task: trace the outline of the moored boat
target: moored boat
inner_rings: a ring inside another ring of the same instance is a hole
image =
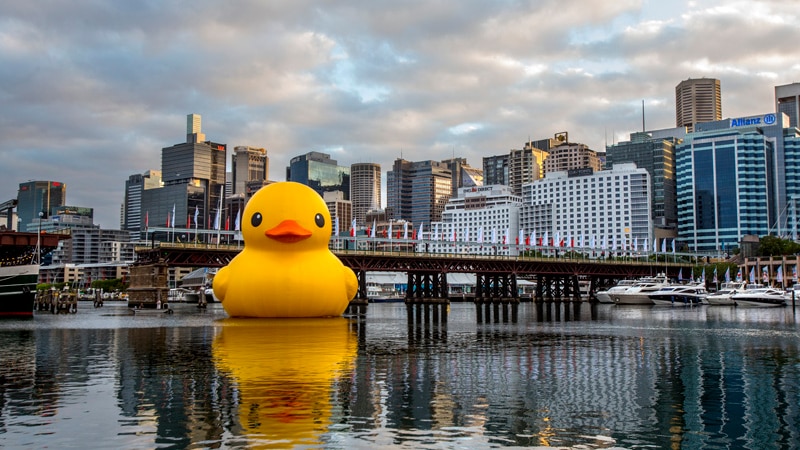
[[[714,306],[735,306],[735,302],[731,299],[732,295],[745,290],[745,282],[729,282],[727,283],[723,283],[718,291],[707,296],[706,299],[709,305]]]
[[[39,264],[25,264],[23,265],[0,265],[0,316],[12,316],[33,317],[34,303],[39,272]]]
[[[618,293],[626,290],[635,284],[637,280],[629,279],[621,279],[616,285],[604,290],[599,291],[595,293],[596,300],[600,303],[604,303],[613,304],[614,302],[613,296]]]
[[[9,231],[0,231],[0,317],[32,317],[38,280],[41,254],[48,251],[57,246],[59,237],[54,235],[40,235],[36,233],[24,233]]]
[[[670,286],[670,282],[665,274],[659,274],[654,277],[644,277],[638,280],[635,284],[624,291],[615,294],[612,298],[617,305],[652,305],[653,302],[648,295],[666,286]]]
[[[786,294],[781,290],[773,288],[758,288],[754,289],[748,289],[730,296],[737,306],[746,307],[777,307],[786,306]]]
[[[682,306],[689,306],[706,304],[707,293],[704,287],[700,285],[689,284],[691,285],[674,285],[666,286],[648,295],[655,305]]]

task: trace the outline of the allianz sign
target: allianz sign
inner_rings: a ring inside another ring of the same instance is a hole
[[[757,125],[771,125],[775,124],[776,120],[776,115],[771,113],[763,116],[759,116],[742,118],[731,119],[730,127],[748,126]]]

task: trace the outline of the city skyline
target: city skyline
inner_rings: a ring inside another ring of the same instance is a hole
[[[216,4],[203,2],[152,9],[113,4],[102,10],[87,3],[34,7],[14,0],[1,6],[0,57],[7,63],[0,73],[0,89],[5,107],[0,114],[0,133],[5,139],[0,156],[0,202],[16,197],[19,184],[31,180],[53,180],[68,184],[67,204],[94,208],[97,225],[117,230],[126,180],[133,174],[159,168],[161,149],[182,142],[186,113],[202,114],[207,138],[227,145],[265,148],[270,161],[269,179],[282,181],[290,159],[313,150],[329,154],[342,165],[380,163],[384,175],[397,157],[412,161],[464,157],[472,167],[481,167],[482,158],[521,148],[526,141],[569,131],[571,139],[598,151],[642,128],[642,106],[647,129],[672,128],[675,120],[675,86],[689,78],[717,78],[721,83],[723,118],[754,115],[774,111],[774,86],[800,81],[800,51],[795,44],[800,32],[793,2],[686,1],[667,4],[637,1],[600,4],[593,2],[537,2],[532,6],[456,2],[412,5],[376,2],[355,10],[345,3],[315,7],[312,3],[244,4],[230,11],[217,10]]]

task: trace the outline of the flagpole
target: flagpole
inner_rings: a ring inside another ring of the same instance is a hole
[[[224,192],[224,184],[220,184],[220,197],[218,207],[218,213],[217,215],[218,219],[216,224],[217,230],[217,247],[220,243],[221,233],[221,218],[223,202]]]

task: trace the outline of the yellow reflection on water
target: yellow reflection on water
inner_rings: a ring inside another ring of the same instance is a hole
[[[237,384],[239,395],[239,412],[240,426],[251,447],[276,447],[283,448],[295,445],[320,443],[319,438],[330,426],[332,385],[336,378],[351,371],[357,351],[357,339],[350,329],[346,318],[326,318],[322,319],[228,319],[221,321],[222,327],[213,344],[214,361],[219,369],[230,374]]]

